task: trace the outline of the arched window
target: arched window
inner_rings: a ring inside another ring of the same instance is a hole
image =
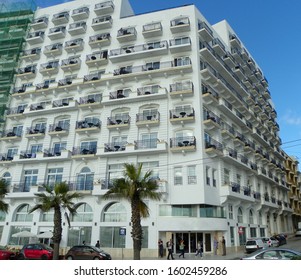
[[[0,211],[0,222],[1,222],[5,221],[6,217],[6,213],[4,211]]]
[[[71,219],[72,221],[79,222],[91,222],[93,219],[93,211],[91,207],[91,206],[86,203],[83,204],[77,208],[77,214],[73,215]]]
[[[113,203],[106,207],[106,208],[104,211],[103,218],[103,222],[125,222],[126,220],[126,210],[124,206],[120,203]]]
[[[11,184],[11,178],[12,180],[11,175],[9,172],[5,172],[3,176],[3,179],[7,182],[10,187]]]
[[[84,169],[83,167],[78,175],[77,174],[76,190],[92,190],[93,188],[94,173],[92,173],[90,169],[88,167],[84,167]]]
[[[237,219],[239,223],[243,223],[243,213],[241,208],[238,208]]]
[[[19,207],[16,212],[14,221],[17,222],[31,222],[33,219],[33,214],[29,214],[28,212],[30,207],[28,204],[24,204]]]
[[[258,217],[259,219],[258,224],[262,225],[263,223],[263,219],[261,211],[258,213]]]
[[[253,212],[251,209],[249,212],[249,224],[254,224],[254,217]]]

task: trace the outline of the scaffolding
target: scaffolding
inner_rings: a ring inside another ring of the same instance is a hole
[[[0,128],[4,118],[4,113],[9,99],[9,95],[14,82],[14,76],[19,60],[19,56],[25,43],[25,39],[29,28],[29,24],[32,22],[36,8],[36,5],[33,0],[0,0]]]

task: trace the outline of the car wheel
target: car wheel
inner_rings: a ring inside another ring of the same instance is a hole
[[[41,258],[41,260],[47,260],[48,259],[47,255],[42,255]]]
[[[66,259],[69,260],[73,260],[73,257],[71,256],[67,256]]]
[[[18,260],[24,260],[25,258],[26,257],[22,254],[19,254],[17,257]]]
[[[93,258],[93,260],[100,260],[100,258],[96,256],[96,257]]]

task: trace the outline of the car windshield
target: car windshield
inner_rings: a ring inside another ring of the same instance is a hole
[[[246,245],[256,245],[256,241],[248,241],[247,240]]]
[[[42,248],[47,250],[52,251],[53,250],[50,246],[43,244],[41,244]]]
[[[98,252],[105,252],[103,250],[98,248],[94,246],[89,246],[92,248],[94,248],[92,249]]]

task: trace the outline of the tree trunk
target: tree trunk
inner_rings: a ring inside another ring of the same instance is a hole
[[[54,251],[53,258],[54,260],[58,260],[59,258],[60,248],[60,244],[62,236],[62,217],[61,213],[60,206],[54,208],[54,226],[53,235]]]
[[[136,197],[134,197],[131,204],[132,211],[132,215],[131,219],[132,223],[132,231],[131,233],[133,241],[133,259],[136,260],[140,260],[140,254],[142,242],[142,235],[141,218],[139,206],[139,199]]]

